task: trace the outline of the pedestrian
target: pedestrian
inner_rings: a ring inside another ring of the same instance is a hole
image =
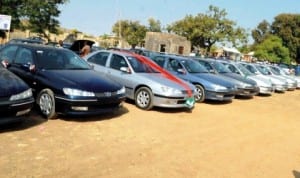
[[[87,41],[84,41],[84,45],[80,52],[80,56],[83,57],[90,53],[91,49],[92,48],[88,45]]]
[[[59,48],[63,48],[63,41],[61,40],[59,40],[57,46]]]

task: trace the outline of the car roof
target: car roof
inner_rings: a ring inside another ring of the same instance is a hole
[[[59,50],[68,50],[68,49],[53,47],[55,46],[45,45],[38,44],[32,43],[10,43],[6,45],[14,45],[21,46],[23,47],[32,49],[37,50],[48,50],[52,49]]]

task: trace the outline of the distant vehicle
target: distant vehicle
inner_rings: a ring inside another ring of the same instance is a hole
[[[228,79],[221,76],[219,76],[209,73],[210,72],[198,62],[192,59],[187,58],[178,56],[168,55],[160,55],[152,58],[157,64],[167,70],[174,75],[178,77],[195,85],[196,89],[196,94],[195,99],[197,102],[201,102],[205,100],[205,99],[209,100],[230,101],[233,99],[238,91],[236,85]]]
[[[253,80],[249,78],[242,77],[241,75],[234,73],[231,71],[220,62],[214,59],[210,59],[206,58],[207,59],[202,59],[196,58],[198,59],[194,59],[197,61],[205,67],[206,67],[207,70],[216,74],[217,75],[221,75],[226,77],[230,79],[230,81],[234,82],[238,89],[237,95],[242,96],[251,97],[259,93],[259,89],[256,82],[256,81]]]
[[[295,80],[297,83],[296,88],[298,88],[299,90],[300,86],[300,78],[299,76],[291,75],[285,70],[278,66],[270,65],[272,66],[268,66],[274,70],[278,74],[291,79]]]
[[[42,45],[14,43],[15,44],[8,44],[0,50],[0,59],[6,59],[8,62],[8,69],[24,80],[33,90],[33,92],[42,115],[49,119],[55,118],[57,114],[80,116],[96,115],[108,112],[112,112],[120,107],[125,99],[125,88],[120,84],[107,80],[104,76],[90,68],[89,64],[73,52],[63,48],[58,48]]]
[[[259,94],[271,95],[274,90],[273,87],[272,82],[268,79],[266,79],[266,78],[252,73],[247,69],[239,62],[235,62],[227,60],[217,60],[225,66],[232,72],[236,74],[240,75],[245,78],[248,78],[255,81],[256,82],[259,89]]]
[[[33,39],[21,38],[14,38],[16,39],[11,39],[10,42],[9,40],[7,44],[13,43],[17,43],[32,44],[43,44],[43,41]]]
[[[243,63],[244,66],[251,72],[256,75],[271,81],[273,86],[274,91],[281,92],[285,92],[287,89],[287,84],[286,80],[283,80],[278,78],[271,75],[266,71],[259,67],[258,64],[248,63]]]
[[[34,99],[32,95],[32,91],[27,84],[14,74],[3,67],[1,63],[0,64],[0,124],[6,124],[24,120],[22,116],[29,113],[34,103]],[[1,62],[4,59],[2,58]]]
[[[290,90],[295,90],[297,86],[297,81],[294,79],[293,78],[282,75],[278,71],[273,69],[270,65],[262,65],[259,67],[261,67],[265,70],[271,75],[280,78],[278,79],[286,80],[287,84],[287,89]]]
[[[134,100],[137,107],[144,110],[150,110],[155,106],[159,107],[174,108],[187,108],[192,109],[194,106],[194,95],[195,90],[194,86],[173,76],[169,76],[175,80],[168,78],[168,77],[147,63],[151,63],[159,68],[161,68],[149,59],[145,57],[141,59],[142,56],[133,54],[134,53],[112,50],[99,50],[101,51],[96,51],[84,57],[91,65],[93,65],[95,70],[101,73],[111,80],[118,82],[126,87],[126,95],[128,99]]]

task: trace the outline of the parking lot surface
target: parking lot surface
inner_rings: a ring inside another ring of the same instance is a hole
[[[60,117],[56,120],[46,120],[40,117],[38,113],[34,112],[22,124],[5,127],[1,127],[0,134],[0,177],[36,178],[73,177],[138,178],[165,178],[170,177],[203,178],[251,178],[255,177],[264,178],[300,178],[300,90],[283,93],[275,93],[271,96],[256,96],[251,99],[239,98],[227,103],[209,102],[197,104],[193,110],[163,109],[155,108],[149,112],[138,109],[133,103],[126,102],[121,110],[112,114],[89,118],[70,118]]]

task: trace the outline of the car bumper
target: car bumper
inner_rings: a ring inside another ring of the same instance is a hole
[[[238,91],[224,92],[208,91],[206,89],[205,94],[205,99],[213,100],[224,101],[228,101],[232,100],[235,96],[237,92]]]
[[[256,95],[259,93],[259,88],[257,87],[253,88],[253,87],[251,88],[239,88],[236,94],[236,95],[241,96],[250,96],[248,97]]]
[[[281,92],[285,92],[287,89],[288,88],[287,85],[278,85],[280,84],[272,86],[274,87],[274,91]]]
[[[296,82],[294,83],[288,83],[287,88],[287,90],[295,90],[297,87],[297,83]]]
[[[102,114],[106,113],[110,113],[121,108],[126,98],[125,95],[119,95],[121,96],[99,98],[82,100],[76,99],[71,99],[63,97],[56,96],[55,98],[56,106],[56,112],[60,114],[66,115],[77,116],[90,116]]]
[[[275,91],[274,90],[273,87],[266,87],[260,86],[259,89],[259,93],[262,94],[273,94],[271,93]]]
[[[0,124],[4,124],[24,119],[21,116],[29,113],[34,104],[34,100],[33,98],[29,98],[29,99],[14,102],[8,101],[0,101],[0,114],[1,112],[0,120]]]
[[[165,96],[154,94],[153,101],[153,105],[158,107],[173,108],[193,108],[195,103],[194,102],[194,96],[190,97],[188,95],[175,97]],[[191,99],[193,100],[192,103],[189,103],[190,98]]]

